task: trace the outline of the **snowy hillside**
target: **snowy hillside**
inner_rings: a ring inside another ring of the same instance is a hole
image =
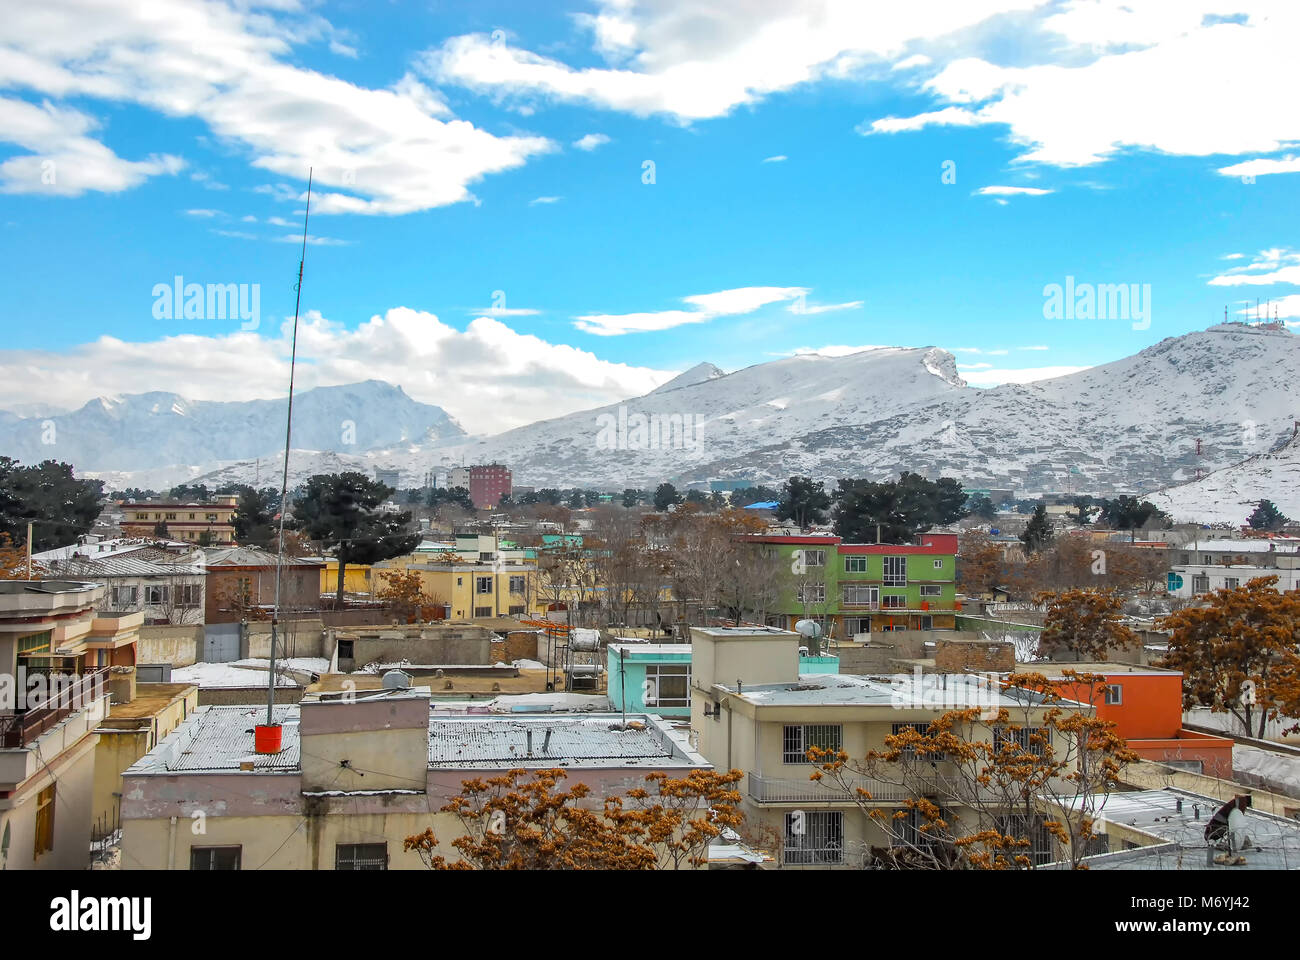
[[[1180,521],[1243,523],[1261,499],[1270,499],[1284,515],[1300,519],[1300,439],[1293,439],[1275,452],[1253,456],[1242,462],[1212,473],[1198,481],[1176,486],[1151,495],[1151,501]]]

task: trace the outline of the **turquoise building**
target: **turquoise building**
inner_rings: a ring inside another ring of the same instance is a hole
[[[690,696],[691,644],[614,643],[607,646],[607,691],[612,710],[653,714],[665,719],[675,718],[690,719]]]

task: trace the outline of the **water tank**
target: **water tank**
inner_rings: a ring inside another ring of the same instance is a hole
[[[382,689],[389,690],[409,689],[412,679],[410,675],[400,670],[394,669],[386,672],[382,675]]]

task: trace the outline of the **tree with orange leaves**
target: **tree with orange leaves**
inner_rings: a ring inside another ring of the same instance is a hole
[[[1098,849],[1097,812],[1106,794],[1119,784],[1123,767],[1139,758],[1115,732],[1115,723],[1098,719],[1093,710],[1063,700],[1054,681],[1033,673],[1009,676],[1002,694],[1018,702],[1018,707],[973,707],[948,711],[927,723],[901,724],[898,731],[884,738],[884,748],[870,750],[862,759],[851,760],[846,752],[811,748],[807,754],[815,768],[809,777],[851,798],[886,837],[888,844],[868,850],[864,859],[872,866],[907,869],[1030,869],[1053,860],[1064,860],[1077,868]],[[1073,689],[1098,689],[1102,677],[1065,671],[1065,682]],[[897,807],[880,806],[872,792],[904,795]]]
[[[440,809],[457,816],[464,832],[450,842],[460,856],[451,861],[436,852],[439,842],[431,830],[404,839],[404,851],[414,851],[433,869],[623,869],[636,870],[693,868],[707,863],[708,846],[727,828],[740,826],[744,818],[737,810],[741,797],[734,787],[744,774],[736,769],[726,774],[696,770],[679,779],[657,771],[644,777],[648,787],[629,790],[625,796],[608,795],[600,808],[592,805],[590,788],[581,782],[562,790],[560,783],[568,775],[562,769],[538,770],[526,781],[527,771],[519,769],[492,778],[462,781],[462,793]]]
[[[1138,636],[1122,622],[1123,600],[1116,592],[1097,589],[1075,589],[1057,593],[1040,593],[1034,597],[1034,602],[1045,606],[1044,628],[1040,636],[1039,652],[1058,659],[1068,655],[1082,660],[1107,660],[1112,651],[1121,650],[1139,645]]]
[[[1219,589],[1209,596],[1207,605],[1184,608],[1158,620],[1157,627],[1172,630],[1163,666],[1183,671],[1184,707],[1207,706],[1214,712],[1227,712],[1238,720],[1245,735],[1263,737],[1270,719],[1300,717],[1300,656],[1296,646],[1300,631],[1300,591],[1276,591],[1277,576],[1253,578],[1245,586]]]
[[[0,580],[11,579],[28,579],[27,551],[25,543],[15,544],[7,533],[0,533]],[[31,578],[40,579],[47,575],[45,568],[38,562],[33,561],[31,568]]]
[[[415,571],[389,571],[377,575],[385,584],[376,592],[376,599],[384,603],[387,610],[406,624],[433,620],[444,602],[440,597],[425,592],[420,575]]]

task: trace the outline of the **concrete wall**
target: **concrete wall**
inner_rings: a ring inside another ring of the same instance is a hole
[[[30,778],[12,795],[0,804],[0,837],[8,827],[10,837],[9,851],[3,870],[84,870],[88,868],[95,766],[96,737],[93,733],[84,737],[74,746],[60,753],[37,775]],[[34,858],[36,810],[39,793],[57,780],[54,810],[54,848],[38,859]]]
[[[265,705],[267,701],[267,687],[263,685],[243,687],[203,687],[199,689],[198,702],[199,706],[216,705]],[[277,686],[275,690],[275,703],[296,703],[301,700],[306,688]]]
[[[330,650],[318,655],[331,656],[338,640],[351,640],[353,649],[351,661],[340,656],[339,669],[346,672],[376,661],[391,663],[405,660],[413,664],[463,665],[492,663],[492,632],[482,627],[464,624],[458,625],[393,628],[371,632],[332,631],[333,637],[325,641]]]
[[[203,648],[204,628],[200,625],[171,625],[141,626],[137,643],[137,663],[169,663],[177,667],[189,666],[197,662]]]
[[[290,657],[332,657],[334,643],[327,641],[324,626],[319,618],[286,620],[277,625],[277,658]],[[269,621],[251,621],[248,625],[246,640],[241,645],[241,652],[245,657],[267,659],[270,655],[271,625]]]

